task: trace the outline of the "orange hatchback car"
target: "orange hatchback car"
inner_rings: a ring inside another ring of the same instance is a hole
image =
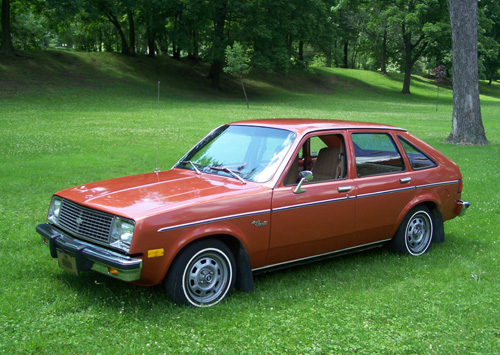
[[[171,170],[113,179],[70,188],[53,194],[46,223],[38,225],[37,230],[62,268],[74,273],[92,270],[126,281],[142,285],[163,284],[170,299],[175,303],[201,307],[214,305],[229,296],[234,287],[249,292],[253,290],[253,274],[287,266],[388,244],[397,252],[417,256],[426,252],[432,242],[444,242],[444,221],[463,215],[470,204],[461,200],[462,178],[458,165],[402,128],[379,124],[328,120],[273,119],[236,122],[216,128],[176,163]]]

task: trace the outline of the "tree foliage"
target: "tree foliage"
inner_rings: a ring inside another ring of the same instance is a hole
[[[227,64],[223,71],[238,78],[240,81],[247,105],[247,109],[249,107],[248,100],[245,88],[243,81],[243,77],[250,72],[250,59],[248,55],[248,50],[244,50],[238,42],[234,42],[233,47],[227,46],[225,53],[225,58]]]
[[[478,14],[480,29],[478,35],[479,39],[478,43],[479,57],[479,68],[484,77],[489,80],[489,85],[491,85],[493,79],[500,69],[500,3],[496,0],[483,0],[479,3]]]
[[[10,11],[2,13],[2,51],[61,47],[87,51],[111,51],[131,55],[169,55],[176,59],[188,58],[194,61],[203,61],[210,64],[209,76],[215,89],[220,87],[220,76],[225,65],[225,49],[236,41],[250,50],[250,65],[272,72],[286,72],[292,67],[307,67],[311,63],[348,68],[378,70],[385,74],[397,71],[405,74],[403,93],[410,93],[411,74],[427,74],[428,70],[441,64],[452,70],[450,22],[445,2],[438,0],[176,0],[1,0],[4,6],[8,3]],[[497,0],[481,0],[479,4],[478,63],[480,77],[495,80],[500,68],[500,5]]]

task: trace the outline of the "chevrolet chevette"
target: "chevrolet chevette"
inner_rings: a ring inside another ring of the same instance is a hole
[[[457,165],[438,151],[401,128],[381,124],[327,120],[297,119],[269,119],[236,122],[216,128],[197,144],[168,171],[161,171],[91,183],[63,190],[53,195],[48,212],[47,221],[36,228],[60,267],[75,274],[91,270],[125,281],[146,286],[162,284],[170,300],[177,304],[205,307],[214,305],[228,297],[234,288],[250,293],[254,288],[253,274],[388,244],[397,253],[419,256],[429,249],[431,242],[444,242],[444,221],[463,215],[470,204],[461,199],[462,176]]]

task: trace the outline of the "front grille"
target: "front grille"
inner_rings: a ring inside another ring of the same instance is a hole
[[[63,200],[62,202],[58,219],[58,225],[75,236],[85,239],[102,243],[109,243],[110,232],[112,227],[113,215],[102,212],[81,206],[68,200]]]

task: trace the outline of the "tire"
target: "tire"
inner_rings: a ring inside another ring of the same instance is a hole
[[[428,249],[432,241],[434,233],[434,220],[431,211],[425,206],[421,205],[415,207],[407,214],[403,220],[391,242],[392,249],[397,252],[403,254],[407,254],[415,256],[419,256],[425,253]]]
[[[234,286],[236,271],[234,256],[230,250],[225,244],[218,240],[212,239],[208,239],[195,242],[181,251],[174,261],[168,273],[164,283],[167,295],[173,303],[184,305],[189,305],[197,307],[206,307],[213,306],[229,296]]]

